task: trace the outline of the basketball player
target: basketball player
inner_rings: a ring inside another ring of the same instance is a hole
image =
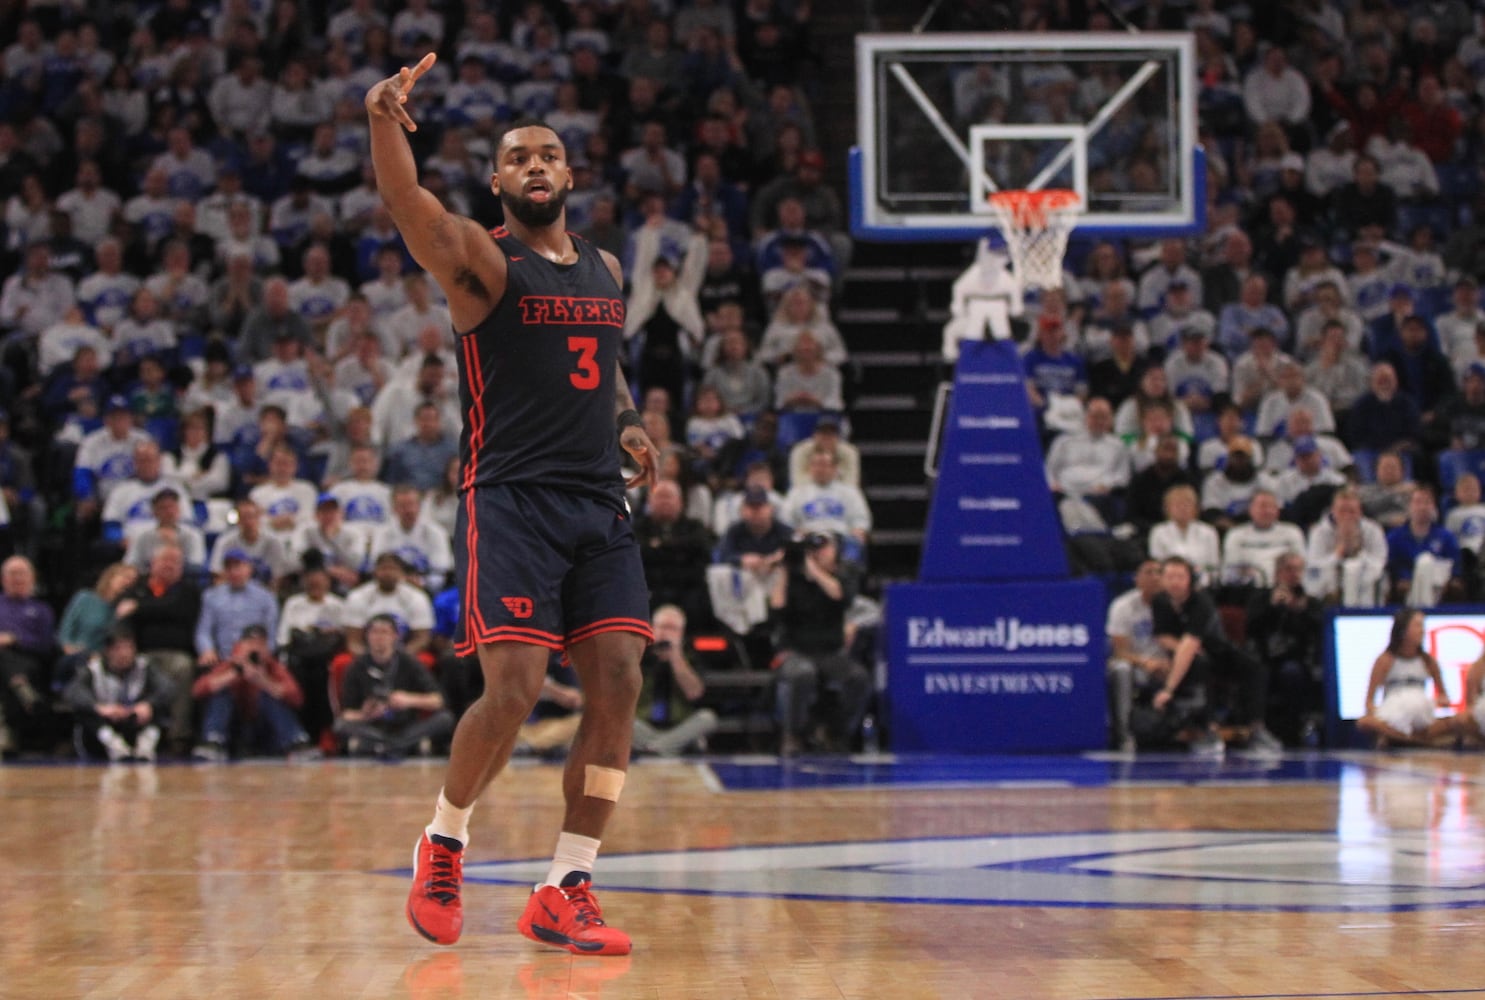
[[[484,694],[459,721],[434,818],[419,841],[407,915],[415,930],[437,944],[452,944],[460,936],[462,861],[471,806],[511,756],[519,726],[539,698],[550,650],[565,649],[581,680],[586,707],[564,774],[565,815],[549,874],[534,890],[517,925],[526,937],[580,954],[623,955],[632,948],[629,936],[605,924],[589,885],[600,838],[624,786],[643,649],[652,637],[641,559],[624,500],[620,445],[642,469],[627,485],[656,482],[656,450],[643,429],[617,360],[624,319],[621,267],[613,257],[565,230],[564,203],[573,181],[561,140],[545,125],[517,123],[497,144],[491,187],[504,206],[507,225],[491,231],[448,212],[432,193],[420,187],[405,130],[417,130],[404,105],[415,84],[436,62],[432,54],[374,86],[366,95],[377,187],[414,258],[444,289],[458,341],[461,403],[461,499],[456,530],[456,575],[462,592],[458,653],[478,654],[485,680]]]

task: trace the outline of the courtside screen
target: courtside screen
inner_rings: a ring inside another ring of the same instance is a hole
[[[1327,624],[1326,649],[1327,685],[1334,721],[1353,722],[1365,713],[1365,697],[1373,664],[1386,647],[1394,615],[1390,610],[1377,609],[1361,613],[1335,612]],[[1438,713],[1444,715],[1463,710],[1466,673],[1485,647],[1485,614],[1436,610],[1426,612],[1425,649],[1438,660],[1453,708]]]

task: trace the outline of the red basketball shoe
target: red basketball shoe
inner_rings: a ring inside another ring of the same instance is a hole
[[[460,895],[462,880],[462,844],[456,840],[438,835],[429,836],[425,831],[415,850],[413,885],[409,894],[406,911],[410,924],[420,935],[437,944],[451,945],[459,939],[462,928],[462,905]]]
[[[534,890],[517,925],[521,933],[532,940],[562,948],[579,955],[628,955],[632,946],[628,935],[605,924],[599,905],[591,890],[591,882],[587,877],[573,878],[575,884],[556,887],[543,885]]]

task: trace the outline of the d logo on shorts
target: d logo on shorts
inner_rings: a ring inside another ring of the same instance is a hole
[[[533,603],[531,599],[524,597],[502,597],[501,602],[515,619],[529,619],[533,612]]]

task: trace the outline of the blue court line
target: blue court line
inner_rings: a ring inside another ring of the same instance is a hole
[[[1125,997],[1098,998],[1098,1000],[1323,1000],[1335,998],[1442,996],[1442,995],[1459,996],[1485,995],[1485,988],[1451,988],[1408,991],[1385,991],[1314,993],[1195,995],[1169,996],[1134,998]]]
[[[806,757],[789,760],[741,760],[722,758],[705,761],[721,785],[728,792],[866,788],[993,787],[1010,789],[1054,785],[1067,788],[1151,784],[1250,784],[1312,782],[1333,783],[1350,770],[1370,767],[1370,762],[1356,761],[1320,752],[1300,752],[1270,759],[1237,755],[1222,759],[1208,760],[1181,754],[1146,755],[1123,760],[1077,755],[1029,755],[973,756],[937,754],[904,754],[882,759],[829,757]]]
[[[1356,915],[1434,912],[1482,909],[1480,901],[1391,904],[1371,906],[1309,905],[1268,905],[1237,903],[1197,903],[1099,902],[1021,898],[970,899],[927,896],[869,896],[819,892],[809,893],[755,890],[613,885],[600,887],[605,894],[632,893],[638,894],[876,904],[978,907],[1189,912],[1294,913]],[[1142,1000],[1268,1000],[1274,998],[1397,996],[1430,995],[1444,991],[1433,990],[1402,994],[1394,992],[1370,993],[1231,995],[1147,998]],[[465,875],[464,885],[521,886],[530,889],[531,879],[495,878]],[[412,868],[373,870],[372,875],[411,879]],[[1454,991],[1484,994],[1485,990]]]

